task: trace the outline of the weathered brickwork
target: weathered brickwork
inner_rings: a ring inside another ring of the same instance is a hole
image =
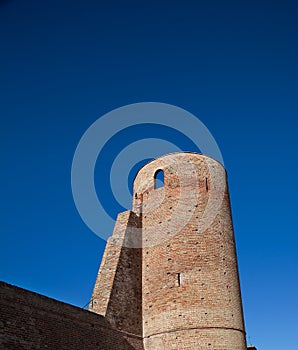
[[[205,349],[210,349],[223,350],[232,349],[239,350],[246,349],[245,344],[243,344],[243,335],[236,331],[229,331],[229,335],[233,338],[229,339],[224,329],[220,328],[216,329],[201,329],[203,330],[189,328],[185,330],[179,330],[175,332],[168,332],[154,336],[144,338],[145,349],[171,349],[180,350],[185,349],[189,350],[198,349],[196,350]]]
[[[205,156],[193,153],[179,153],[164,156],[149,163],[138,172],[134,182],[133,210],[122,214],[131,217],[133,212],[135,220],[127,224],[125,232],[122,216],[118,218],[112,238],[108,243],[105,255],[94,290],[93,297],[97,304],[91,309],[104,315],[109,314],[109,305],[102,310],[102,300],[109,299],[110,305],[118,305],[110,311],[110,317],[115,320],[113,324],[120,325],[119,329],[124,330],[122,323],[127,323],[125,330],[144,337],[144,346],[145,350],[168,349],[189,349],[246,350],[246,345],[243,316],[235,245],[225,168],[216,161]],[[124,303],[127,307],[129,303],[137,321],[142,319],[142,330],[133,327],[130,320],[131,314],[119,304],[120,295],[129,297]],[[164,171],[164,187],[156,188],[155,174],[159,171]],[[126,253],[121,259],[119,250],[130,251],[128,260]],[[112,282],[117,290],[107,293]],[[140,287],[140,294],[133,290],[136,286]],[[131,274],[136,272],[140,273],[138,279]],[[125,242],[125,236],[130,237]],[[133,272],[130,268],[135,265]]]
[[[2,283],[1,290],[0,349],[32,349],[151,350],[246,350],[245,333],[235,244],[226,174],[224,167],[212,158],[194,153],[177,153],[167,155],[150,162],[139,171],[135,179],[132,210],[118,215],[113,234],[108,241],[93,291],[92,300],[87,311]],[[156,178],[157,172],[164,172],[164,185],[158,188]]]
[[[142,339],[114,330],[107,320],[102,316],[40,295],[29,291],[0,282],[0,350],[37,350],[41,349],[56,350],[103,350],[119,349],[127,350],[143,350]]]
[[[128,211],[118,215],[117,220],[112,237],[109,238],[94,289],[92,299],[93,300],[89,307],[89,310],[100,314],[106,317],[110,324],[115,328],[135,335],[142,336],[142,316],[141,312],[142,306],[142,288],[141,283],[142,253],[140,248],[130,249],[127,245],[131,235],[130,229],[140,227],[140,219],[135,213]]]

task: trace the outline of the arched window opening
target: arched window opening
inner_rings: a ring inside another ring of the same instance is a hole
[[[160,169],[156,171],[154,177],[154,187],[155,189],[159,188],[164,187],[164,171]]]

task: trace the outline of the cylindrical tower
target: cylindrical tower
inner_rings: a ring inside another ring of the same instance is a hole
[[[167,155],[154,160],[142,168],[138,173],[134,182],[134,192],[133,211],[142,218],[142,309],[144,348],[148,350],[164,349],[205,350],[215,349],[220,350],[246,350],[245,334],[238,271],[228,189],[225,170],[221,164],[206,156],[194,153],[178,153]],[[161,173],[163,180],[157,181]]]

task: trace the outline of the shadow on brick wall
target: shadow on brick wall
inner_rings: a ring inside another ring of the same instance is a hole
[[[8,284],[0,281],[0,348],[4,350],[16,349],[21,350],[50,349],[71,350],[131,350],[135,349],[139,350],[143,349],[142,338],[123,333],[113,329],[108,321],[102,316],[73,306]]]

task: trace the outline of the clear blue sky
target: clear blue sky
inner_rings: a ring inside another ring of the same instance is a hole
[[[72,158],[82,134],[100,116],[119,106],[142,101],[157,101],[178,105],[199,117],[215,137],[223,155],[229,178],[247,332],[258,350],[297,349],[298,280],[297,247],[297,112],[298,6],[296,1],[253,0],[249,1],[140,1],[26,0],[1,0],[0,5],[0,73],[1,162],[0,280],[79,306],[88,303],[105,242],[92,233],[80,218],[73,201],[70,180]],[[154,128],[150,132],[139,130],[139,137],[154,137],[162,131]],[[118,211],[113,198],[107,197],[104,202],[108,211]],[[122,136],[122,146],[130,144],[132,132]],[[171,136],[179,143],[183,143],[176,134]]]

